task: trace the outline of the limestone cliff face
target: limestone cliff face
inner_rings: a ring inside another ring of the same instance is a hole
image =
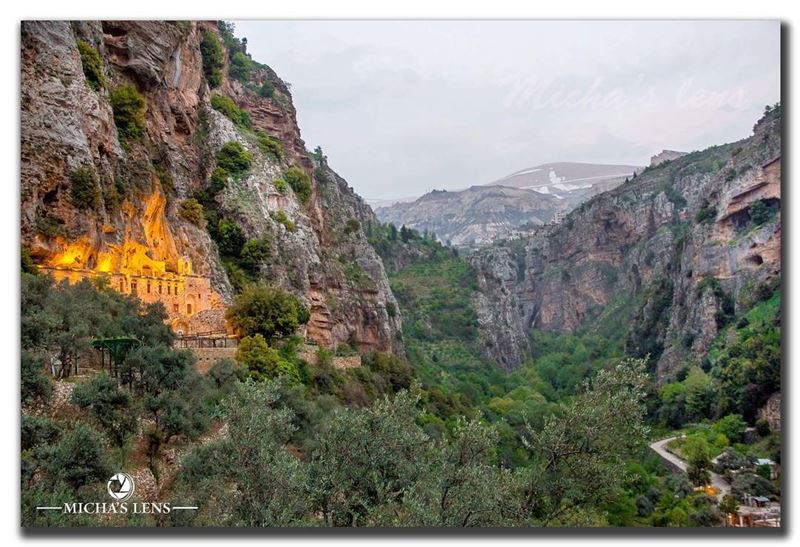
[[[507,244],[486,249],[470,258],[479,273],[482,292],[477,303],[489,355],[511,367],[520,363],[529,349],[527,334],[530,328],[567,332],[591,326],[609,328],[614,318],[624,316],[618,328],[628,330],[628,352],[654,355],[659,379],[667,378],[681,366],[701,360],[716,335],[720,318],[748,302],[756,285],[775,285],[780,279],[781,218],[780,213],[780,112],[771,112],[756,125],[753,136],[742,141],[683,156],[648,169],[623,186],[597,196],[568,215],[560,225],[545,227],[516,247]]]
[[[366,240],[359,225],[375,219],[371,209],[327,165],[322,157],[313,160],[302,141],[288,87],[267,66],[256,65],[250,80],[258,85],[268,80],[274,90],[269,98],[258,95],[256,85],[245,85],[228,77],[228,51],[221,85],[211,92],[204,77],[200,45],[205,31],[220,33],[216,22],[43,22],[22,24],[22,152],[21,165],[22,241],[37,263],[91,272],[111,270],[134,263],[180,275],[189,263],[193,274],[208,277],[220,308],[232,298],[232,288],[216,245],[205,230],[180,216],[180,203],[207,185],[216,154],[225,143],[238,140],[254,159],[246,177],[230,181],[216,199],[222,212],[237,220],[248,238],[268,238],[270,257],[261,264],[261,277],[298,295],[312,310],[306,337],[329,348],[348,341],[363,350],[400,350],[400,317],[388,317],[387,303],[395,304],[380,260]],[[109,99],[109,90],[132,84],[146,100],[145,133],[138,143],[121,144]],[[85,41],[98,51],[107,85],[95,91],[87,84],[77,42]],[[292,164],[312,176],[311,198],[303,204],[291,189],[279,189],[275,183]],[[231,120],[209,107],[212,94],[226,95],[251,116],[252,130],[239,129]],[[78,208],[72,195],[77,172],[94,183],[98,196],[91,207]],[[280,141],[285,154],[280,159],[259,149],[255,131],[263,131]],[[282,210],[289,223],[273,219]]]

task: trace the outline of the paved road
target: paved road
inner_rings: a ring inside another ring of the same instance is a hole
[[[678,437],[672,437],[663,439],[650,444],[650,449],[657,453],[663,459],[669,462],[685,473],[687,467],[687,463],[676,455],[666,449],[666,445]],[[712,485],[718,490],[718,498],[722,498],[725,495],[730,493],[731,488],[729,483],[720,475],[713,472],[710,473]]]

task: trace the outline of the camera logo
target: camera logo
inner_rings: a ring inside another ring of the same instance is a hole
[[[119,472],[112,476],[107,483],[107,491],[110,496],[117,501],[122,502],[131,498],[135,490],[134,482],[131,476],[125,473]]]

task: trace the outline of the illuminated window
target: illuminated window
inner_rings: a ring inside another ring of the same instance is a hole
[[[151,283],[148,279],[146,288],[147,294],[150,294],[151,292]]]
[[[191,304],[187,304],[187,314],[191,314],[192,312],[192,306]]]
[[[120,279],[119,284],[119,292],[124,292],[124,283],[122,279]]]
[[[171,295],[171,286],[169,285],[167,285],[167,294],[170,295]]]
[[[173,306],[173,309],[175,313],[178,313],[179,311],[179,304],[175,303]]]
[[[131,292],[136,294],[138,285],[136,281],[132,281],[131,284]]]

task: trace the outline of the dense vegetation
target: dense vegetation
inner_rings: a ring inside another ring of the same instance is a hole
[[[239,108],[231,98],[218,94],[214,94],[211,99],[211,104],[212,108],[220,112],[232,121],[237,126],[247,129],[251,128],[252,123],[249,114],[246,110]]]
[[[133,85],[125,84],[114,89],[108,97],[112,108],[120,142],[124,146],[140,140],[144,136],[145,126],[145,113],[147,105],[146,100]]]
[[[209,30],[203,32],[203,38],[200,45],[203,67],[204,76],[210,88],[215,88],[222,84],[222,69],[224,66],[224,52],[221,44],[216,34]]]
[[[78,40],[77,43],[83,70],[87,83],[93,90],[98,91],[106,86],[106,81],[103,62],[96,48],[84,40]]]
[[[530,331],[532,353],[524,364],[509,373],[487,358],[476,311],[477,275],[458,251],[412,229],[341,218],[344,236],[363,232],[384,261],[399,308],[388,304],[387,314],[403,318],[404,357],[382,353],[361,355],[361,367],[344,369],[334,366],[334,358],[357,353],[347,344],[332,350],[305,345],[299,333],[311,318],[299,298],[265,281],[262,268],[277,252],[275,234],[252,237],[255,230],[222,203],[249,174],[259,151],[283,170],[273,187],[306,205],[314,192],[311,178],[300,166],[287,163],[281,142],[263,132],[253,132],[249,114],[228,97],[214,93],[210,106],[232,120],[248,147],[235,140],[222,145],[206,168],[207,183],[176,205],[179,217],[210,233],[235,292],[226,320],[241,338],[234,359],[219,359],[202,375],[191,351],[175,349],[164,308],[112,291],[103,277],[70,285],[39,275],[27,250],[22,251],[22,521],[27,525],[97,525],[93,517],[36,512],[35,506],[105,499],[105,482],[114,470],[134,470],[157,498],[198,505],[198,511],[156,515],[116,515],[103,522],[111,525],[229,526],[715,526],[750,493],[779,499],[781,489],[764,457],[780,462],[781,438],[757,412],[780,387],[781,292],[777,284],[746,287],[736,301],[713,276],[700,280],[695,290],[718,301],[718,336],[703,363],[686,363],[667,384],[655,385],[652,366],[665,349],[664,333],[676,289],[669,277],[657,276],[643,292],[614,302],[571,334]],[[228,24],[220,23],[220,35],[206,30],[201,45],[204,75],[211,89],[222,85],[226,49],[230,76],[261,96],[274,96],[272,83],[252,81],[259,68]],[[109,92],[120,140],[126,147],[143,138],[146,102],[133,85]],[[69,173],[71,203],[82,210],[110,201],[91,168],[78,167]],[[93,339],[126,336],[138,340],[113,371],[98,370],[91,360]],[[670,436],[669,448],[690,463],[686,475],[670,475],[646,447],[648,441]],[[105,86],[103,66],[94,47],[78,44],[88,84],[97,90]],[[763,225],[778,214],[776,204],[765,199],[749,209],[745,229]],[[670,227],[685,237],[687,225],[711,225],[718,211],[706,202],[696,214]],[[698,489],[708,483],[712,472],[724,475],[733,486],[731,496],[719,500]],[[723,149],[681,168],[697,175],[722,169]],[[164,169],[155,168],[165,195],[175,197],[174,183]],[[269,214],[287,232],[298,229],[282,209]],[[342,266],[349,281],[360,284],[365,273],[350,262]],[[669,184],[664,195],[680,210],[687,200]],[[325,156],[319,148],[310,155],[320,164]]]

